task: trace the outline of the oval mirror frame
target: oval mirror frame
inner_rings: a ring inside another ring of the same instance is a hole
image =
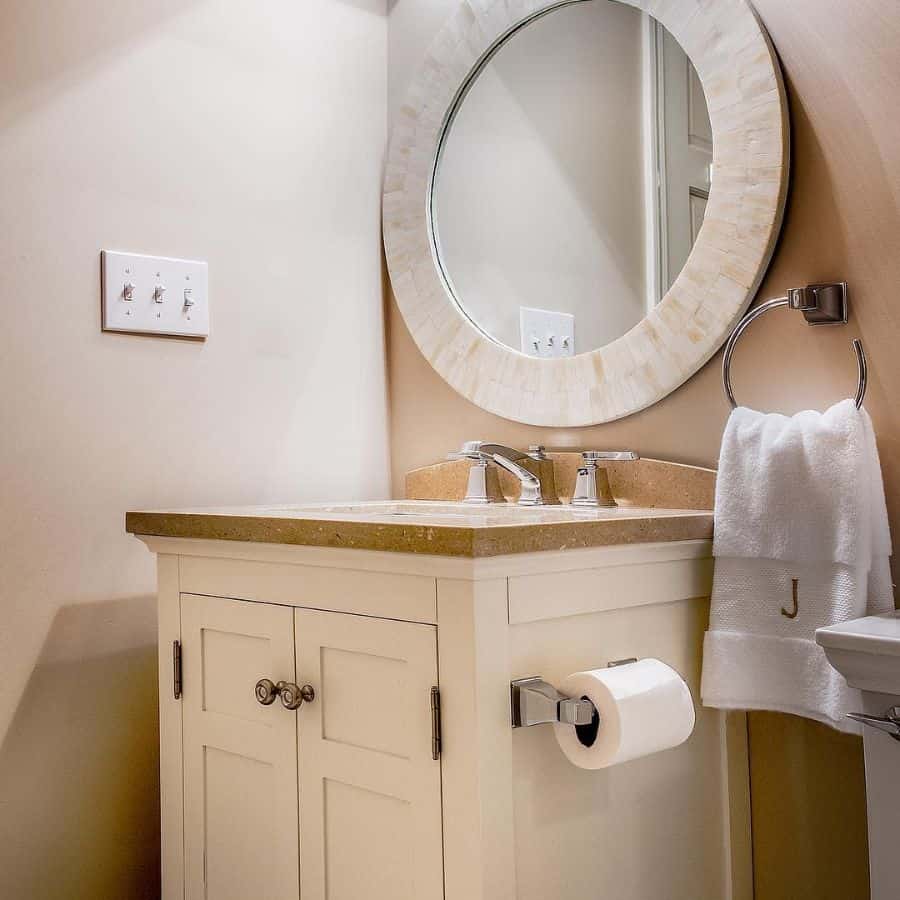
[[[696,68],[707,98],[713,135],[713,178],[704,222],[683,270],[655,309],[625,335],[594,351],[559,359],[537,359],[502,345],[480,330],[465,314],[451,293],[441,266],[431,222],[433,184],[444,131],[475,72],[507,37],[535,18],[582,0],[461,0],[455,13],[435,39],[398,115],[391,141],[384,184],[383,223],[386,258],[394,293],[408,329],[425,358],[454,389],[482,409],[502,417],[536,426],[577,427],[612,421],[647,408],[678,388],[716,354],[751,302],[768,267],[782,224],[790,170],[790,138],[787,102],[780,67],[767,34],[747,0],[618,0],[656,18],[678,41]]]

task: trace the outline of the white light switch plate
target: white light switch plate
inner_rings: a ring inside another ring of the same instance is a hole
[[[532,357],[551,358],[575,356],[575,317],[571,314],[524,307],[520,307],[521,352]]]
[[[155,257],[102,250],[101,257],[102,305],[102,327],[104,331],[153,334],[182,337],[206,338],[209,334],[208,266],[205,262]],[[160,296],[158,288],[164,289]]]

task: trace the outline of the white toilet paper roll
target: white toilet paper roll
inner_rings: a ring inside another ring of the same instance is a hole
[[[558,744],[573,765],[586,769],[604,768],[677,746],[687,740],[692,733],[695,722],[694,704],[688,686],[672,668],[657,659],[647,658],[634,663],[573,674],[559,684],[559,690],[567,696],[591,699],[599,714],[600,722],[595,737],[590,728],[558,724],[554,725]]]

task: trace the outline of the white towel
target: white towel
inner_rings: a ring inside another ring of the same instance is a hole
[[[705,636],[701,692],[704,705],[722,709],[775,710],[811,718],[855,734],[859,727],[845,716],[853,708],[860,709],[860,697],[829,664],[814,639],[817,627],[894,610],[890,567],[891,543],[880,464],[870,417],[849,399],[821,414],[810,410],[791,417],[738,408],[731,415],[723,439],[716,493],[714,555],[716,559],[709,632]]]

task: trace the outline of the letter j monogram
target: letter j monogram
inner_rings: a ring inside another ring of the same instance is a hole
[[[797,578],[792,579],[792,597],[793,609],[789,611],[783,607],[781,609],[781,614],[786,617],[792,620],[797,618],[799,611],[798,593],[799,581]]]

